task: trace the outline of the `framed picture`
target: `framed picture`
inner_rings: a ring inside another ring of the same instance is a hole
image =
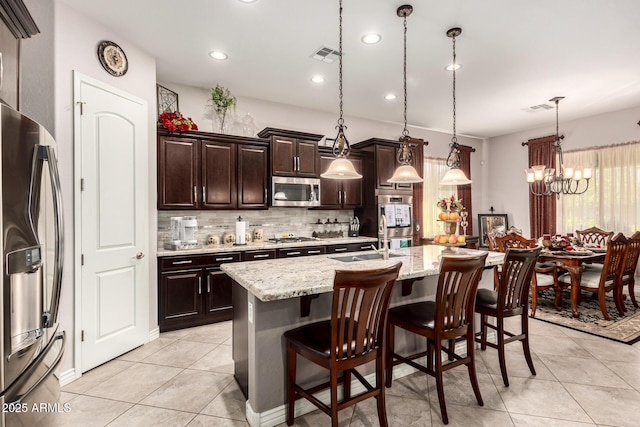
[[[507,214],[478,214],[479,233],[479,241],[481,247],[488,247],[487,236],[487,232],[491,231],[495,229],[506,233],[508,227],[508,223]]]
[[[157,84],[157,104],[158,114],[168,112],[179,111],[178,100],[178,94],[162,86]]]

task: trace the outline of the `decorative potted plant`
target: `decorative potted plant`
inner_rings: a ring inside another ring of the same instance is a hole
[[[237,101],[235,97],[233,97],[228,89],[217,84],[216,87],[210,89],[211,93],[212,101],[214,109],[220,121],[220,132],[224,134],[224,129],[226,114],[231,108],[235,108]]]

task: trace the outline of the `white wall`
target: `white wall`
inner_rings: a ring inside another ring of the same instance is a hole
[[[33,41],[25,41],[25,45],[29,44],[23,59],[22,67],[24,71],[23,92],[23,111],[32,112],[35,119],[44,122],[57,141],[63,200],[65,237],[64,266],[60,313],[61,329],[66,330],[69,338],[61,371],[75,367],[73,342],[80,333],[74,330],[74,234],[74,205],[73,182],[81,177],[73,175],[73,74],[74,70],[143,99],[147,100],[149,106],[148,117],[148,158],[150,175],[149,184],[149,219],[150,298],[149,305],[150,329],[157,326],[156,248],[157,224],[156,203],[155,104],[155,58],[119,37],[116,33],[78,13],[61,1],[47,2],[36,0],[25,0],[26,5],[40,27],[41,33],[33,37]],[[111,40],[123,47],[130,63],[128,74],[119,78],[112,77],[103,70],[97,58],[97,44],[103,40]]]
[[[303,108],[246,97],[237,97],[236,119],[240,120],[248,113],[253,117],[256,128],[259,131],[266,127],[286,129],[321,134],[331,138],[335,137],[338,112],[330,113],[309,108]],[[158,82],[162,85],[178,94],[179,107],[183,115],[191,117],[198,125],[200,130],[219,132],[218,128],[214,128],[207,104],[210,97],[209,89],[198,88],[169,82]],[[345,115],[346,134],[351,144],[374,137],[395,140],[401,136],[402,123],[382,122]],[[477,151],[471,155],[471,168],[473,184],[473,202],[474,213],[479,211],[486,172],[483,165],[484,147],[483,140],[460,136],[458,140],[460,144],[474,147]],[[449,152],[451,134],[409,126],[410,136],[417,138],[421,138],[430,143],[425,149],[425,156],[446,158]],[[398,103],[398,116],[401,116],[402,103]],[[438,183],[426,183],[426,185],[438,185]]]
[[[555,134],[555,114],[551,114],[549,125],[489,139],[485,144],[485,152],[490,166],[487,170],[487,178],[481,206],[485,212],[492,206],[496,209],[496,213],[508,213],[509,224],[522,228],[525,235],[530,235],[528,185],[525,179],[524,171],[528,166],[528,149],[520,144],[530,139]],[[640,128],[637,123],[640,118],[640,107],[564,122],[560,116],[560,133],[565,135],[562,145],[564,151],[574,150],[580,148],[614,144],[640,140]]]

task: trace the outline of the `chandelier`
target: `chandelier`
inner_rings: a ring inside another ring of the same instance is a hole
[[[447,158],[446,163],[450,168],[441,180],[439,185],[465,185],[473,183],[460,168],[460,152],[456,132],[456,69],[459,67],[456,61],[456,37],[460,35],[462,30],[456,27],[448,30],[446,35],[452,39],[453,47],[453,62],[451,68],[453,75],[453,132],[450,147],[450,152]]]
[[[561,142],[563,138],[559,134],[558,106],[560,100],[565,99],[561,95],[548,100],[555,103],[556,109],[556,132],[555,141],[552,146],[553,150],[557,153],[559,163],[558,172],[553,168],[548,168],[544,165],[537,165],[525,170],[527,182],[529,183],[530,192],[535,196],[545,196],[556,195],[559,200],[560,194],[582,194],[586,192],[589,186],[589,182],[592,175],[592,169],[588,167],[582,169],[563,164],[563,156]]]
[[[350,149],[349,143],[344,132],[348,128],[344,125],[343,112],[343,58],[342,35],[343,30],[342,23],[342,0],[339,3],[339,117],[336,128],[338,131],[337,135],[333,143],[332,152],[335,158],[329,166],[326,172],[320,175],[323,178],[336,179],[358,179],[363,177],[355,169],[351,161],[347,159]]]
[[[407,127],[407,35],[407,16],[411,15],[413,8],[411,5],[403,5],[397,8],[397,16],[403,18],[404,28],[404,42],[403,65],[404,101],[404,126],[400,140],[401,144],[397,154],[397,160],[400,165],[395,171],[393,175],[388,181],[390,183],[420,183],[424,181],[419,175],[416,170],[411,164],[413,159],[413,153],[410,144],[411,139]]]

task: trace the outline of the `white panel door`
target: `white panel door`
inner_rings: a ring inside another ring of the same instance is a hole
[[[148,161],[147,103],[87,78],[81,78],[76,87],[80,93],[75,96],[82,104],[80,135],[75,147],[81,149],[81,251],[84,261],[81,270],[81,319],[83,340],[81,344],[81,372],[85,371],[114,358],[148,341],[148,293],[147,226],[148,211],[147,200]]]

